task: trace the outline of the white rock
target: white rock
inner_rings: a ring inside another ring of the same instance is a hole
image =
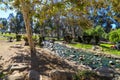
[[[9,69],[12,71],[17,70],[23,70],[29,67],[28,66],[27,64],[19,63],[15,63],[11,65],[13,66]]]
[[[8,78],[7,76],[5,80],[24,80],[25,75],[24,77],[23,73],[15,72],[15,73],[8,76]]]

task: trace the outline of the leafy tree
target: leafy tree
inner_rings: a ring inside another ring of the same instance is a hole
[[[98,35],[98,36],[102,37],[102,34],[106,32],[104,30],[101,26],[97,26],[95,27],[94,27],[85,31],[88,35],[93,35],[94,36]]]
[[[21,11],[17,11],[15,18],[16,18],[16,32],[18,32],[22,31],[22,33],[25,28],[25,25],[23,17],[23,13],[22,15]]]
[[[8,29],[8,22],[6,18],[0,18],[0,23],[3,25],[2,30],[4,30],[4,31]]]
[[[112,30],[109,34],[109,39],[110,41],[115,43],[116,42],[120,41],[120,29],[116,29],[118,30]]]
[[[8,19],[8,23],[9,31],[11,32],[15,32],[16,31],[16,27],[17,23],[16,25],[16,19],[14,15],[12,14],[14,13],[9,14],[9,17],[6,19]]]
[[[85,31],[86,35],[83,35],[88,37],[88,41],[89,41],[93,38],[95,39],[95,43],[98,44],[99,41],[102,36],[105,32],[103,28],[101,26],[97,26],[97,27],[94,28],[94,27]],[[88,42],[88,43],[89,43],[90,42]]]

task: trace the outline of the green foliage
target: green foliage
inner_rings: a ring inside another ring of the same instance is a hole
[[[39,35],[39,40],[38,44],[41,48],[42,44],[42,40],[43,42],[42,38],[42,37],[43,36]]]
[[[74,76],[74,80],[100,80],[97,74],[94,72],[86,70],[82,71],[78,71],[76,75]]]
[[[3,33],[3,36],[7,38],[10,37],[14,38],[15,40],[16,34],[14,33]]]
[[[16,41],[21,41],[22,35],[18,34],[16,34]]]
[[[115,43],[116,42],[120,41],[120,29],[116,30],[114,30],[109,33],[109,39],[110,41]]]
[[[32,37],[33,41],[37,41],[39,39],[38,35],[33,35]]]
[[[105,33],[104,29],[100,26],[96,26],[95,28],[92,28],[85,31],[88,35],[96,36],[96,35],[100,37],[101,37],[103,36],[101,35]]]
[[[5,77],[5,74],[1,73],[0,74],[0,80]]]
[[[24,34],[22,38],[24,39],[26,47],[28,45],[29,45],[27,36],[25,35]]]
[[[28,39],[26,35],[23,35],[22,37],[25,42],[28,42]]]
[[[109,38],[109,34],[105,33],[103,33],[102,36],[103,38],[108,40]]]

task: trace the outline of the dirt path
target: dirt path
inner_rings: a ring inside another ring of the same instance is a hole
[[[10,65],[15,62],[16,63],[29,63],[30,61],[30,59],[28,47],[25,47],[23,42],[17,42],[19,43],[13,42],[8,42],[5,40],[0,40],[0,56],[2,56],[2,58],[0,60],[0,66],[1,64],[3,68],[4,67],[7,65],[7,66]],[[46,78],[50,71],[54,69],[59,70],[68,70],[66,71],[71,70],[73,70],[73,68],[70,64],[65,61],[55,56],[50,54],[50,52],[46,50],[41,48],[37,48],[37,52],[38,56],[37,56],[39,59],[38,63],[39,65],[39,71],[37,71],[41,74],[39,75],[42,75],[44,79],[42,80],[49,80]],[[17,44],[22,44],[22,48],[14,48],[14,44],[15,45]]]
[[[10,48],[10,46],[13,46],[14,44],[13,42],[8,42],[6,40],[0,40],[0,56],[2,56],[2,59],[0,60],[0,63],[3,63],[4,60],[9,60],[12,56],[15,55],[16,49]],[[3,60],[3,59],[5,59]],[[1,61],[2,60],[2,61]]]

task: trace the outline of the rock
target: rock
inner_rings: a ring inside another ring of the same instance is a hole
[[[110,66],[111,65],[115,65],[115,64],[113,61],[109,61]]]
[[[13,47],[18,48],[22,48],[22,44],[17,44]]]
[[[116,63],[120,63],[120,60],[116,60]]]
[[[40,75],[37,71],[33,70],[30,70],[28,74],[28,80],[41,80]]]
[[[17,71],[16,70],[13,74],[6,76],[5,80],[24,80],[25,78],[24,79],[25,75],[21,72],[21,73]]]
[[[77,57],[75,55],[71,55],[70,54],[69,59]]]
[[[6,70],[7,72],[10,71],[10,70],[12,66],[10,65],[6,66],[4,66],[3,69],[4,73]]]
[[[92,68],[88,66],[82,64],[78,66],[77,69],[80,70],[92,70]]]
[[[22,63],[16,63],[12,64],[12,65],[10,69],[11,71],[18,70],[24,70],[29,67],[27,66],[29,65]]]
[[[94,71],[96,71],[98,75],[105,77],[113,77],[115,72],[114,71],[112,68],[106,67],[101,67],[99,68],[98,68]]]
[[[76,75],[74,74],[76,73],[67,71],[59,70],[54,70],[50,71],[49,75],[51,79],[52,80],[73,80],[73,75]]]
[[[79,60],[83,61],[84,60],[83,57],[79,57]]]

